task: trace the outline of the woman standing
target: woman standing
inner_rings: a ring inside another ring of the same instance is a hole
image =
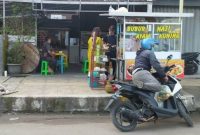
[[[99,27],[94,27],[92,32],[91,36],[88,41],[88,57],[89,67],[89,71],[94,70],[92,69],[93,65],[95,65],[99,63],[99,56],[101,55],[101,51],[103,43],[101,36],[100,38],[101,31]],[[95,61],[94,61],[94,57],[95,57]],[[94,62],[93,64],[93,60]]]

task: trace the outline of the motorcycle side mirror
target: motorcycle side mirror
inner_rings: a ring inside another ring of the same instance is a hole
[[[169,55],[167,58],[167,60],[171,60],[173,56],[174,55]]]

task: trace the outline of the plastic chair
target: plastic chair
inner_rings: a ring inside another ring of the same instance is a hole
[[[48,62],[43,60],[41,63],[41,75],[48,75]]]
[[[66,70],[69,66],[68,62],[68,58],[67,54],[64,58],[64,64]]]
[[[83,65],[82,70],[83,73],[87,73],[89,69],[88,70],[89,67],[89,63],[87,59],[83,61]]]
[[[57,66],[59,69],[61,74],[65,73],[64,72],[64,67],[65,69],[64,64],[64,57],[62,56],[60,56],[59,60],[57,62]]]

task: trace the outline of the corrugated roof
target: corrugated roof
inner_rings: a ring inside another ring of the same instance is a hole
[[[200,52],[200,44],[199,46],[200,40],[199,36],[200,34],[200,24],[199,26],[200,18],[200,9],[197,7],[186,7],[188,8],[184,8],[184,12],[189,13],[194,13],[194,17],[190,18],[184,18],[183,23],[183,52],[193,52],[197,51]],[[160,6],[156,6],[152,9],[156,12],[179,12],[178,7]]]
[[[165,5],[168,6],[166,5],[171,6],[178,6],[179,4],[179,0],[155,0],[157,1],[152,4],[155,5]],[[184,0],[184,5],[187,6],[200,6],[200,1],[198,0]]]

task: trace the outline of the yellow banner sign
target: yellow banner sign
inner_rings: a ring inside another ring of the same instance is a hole
[[[158,34],[158,38],[161,39],[179,39],[180,37],[180,31],[173,30],[172,26],[168,25],[160,25],[162,26],[158,26],[156,27],[156,31]]]
[[[162,33],[164,34],[159,34],[158,38],[161,39],[179,39],[180,37],[180,33]]]
[[[171,29],[171,27],[169,26],[159,26],[156,28],[156,32],[169,32]]]
[[[137,34],[136,37],[136,39],[140,39],[151,38],[151,34]]]
[[[155,28],[155,32],[154,34],[158,35],[158,39],[180,39],[181,36],[180,29],[177,28],[177,25],[175,28],[174,25],[157,25]],[[131,26],[130,25],[126,27],[126,32],[132,33],[131,32],[135,34],[136,39],[141,39],[150,38],[152,37],[152,29],[151,28],[149,32],[149,30],[147,26],[142,25],[138,26],[139,25],[133,26],[135,25]],[[149,33],[150,33],[151,33],[150,35]],[[178,29],[175,29],[176,28]]]
[[[147,31],[147,28],[144,26],[127,26],[127,27],[126,31],[129,32],[143,32]]]

